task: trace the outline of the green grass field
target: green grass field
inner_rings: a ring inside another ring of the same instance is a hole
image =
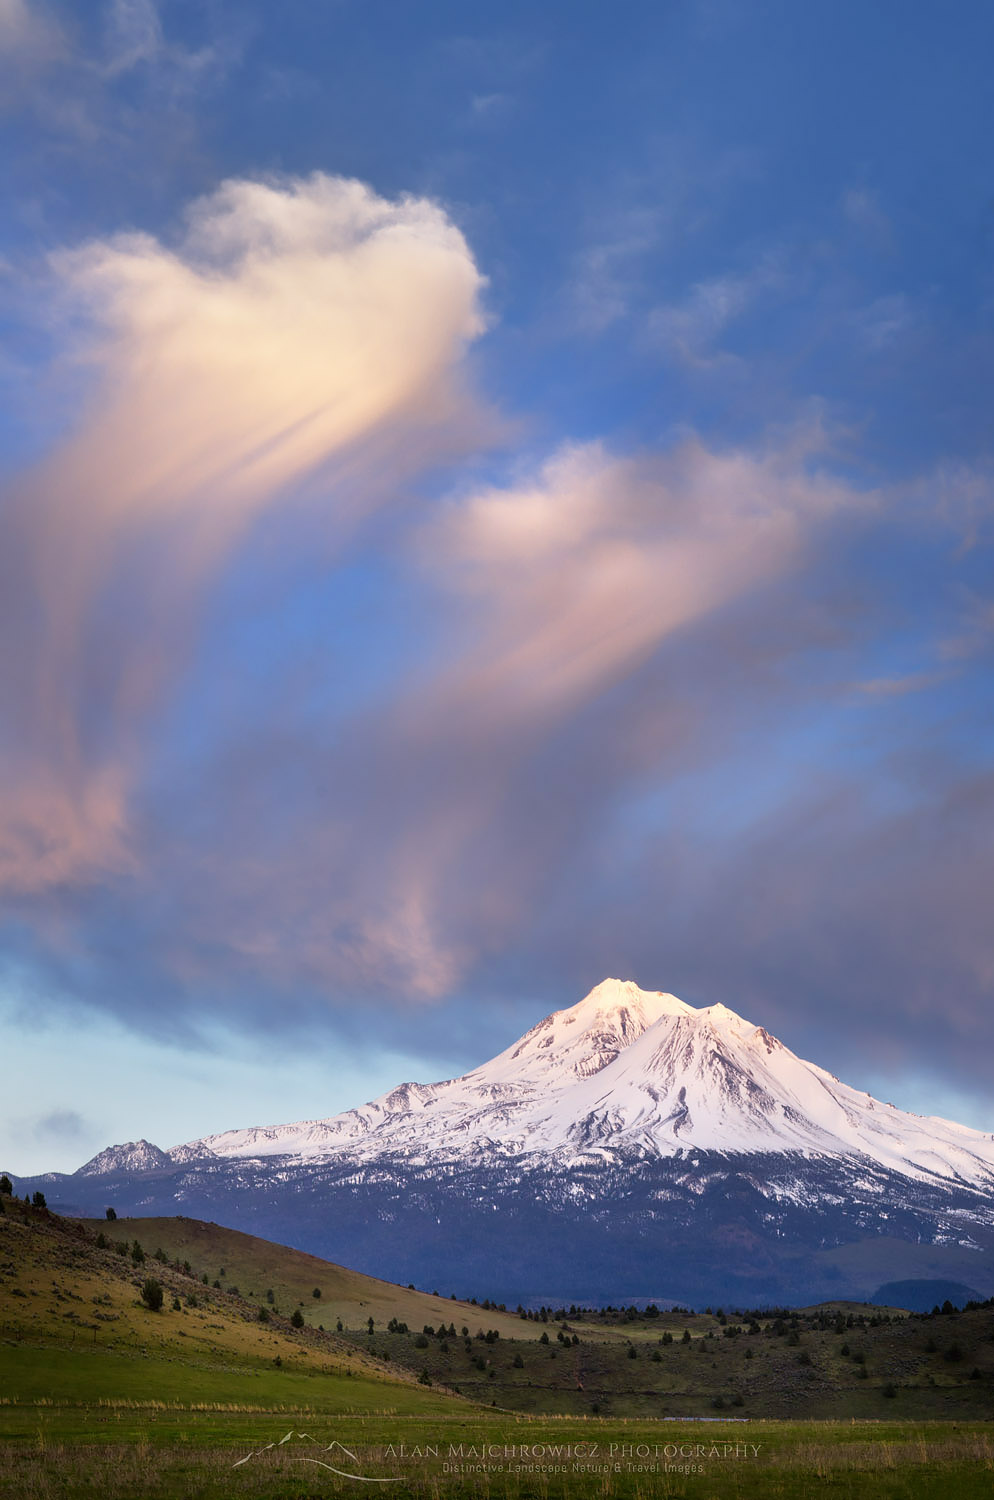
[[[989,1495],[994,1484],[994,1449],[987,1424],[660,1423],[510,1418],[504,1414],[463,1412],[460,1416],[336,1416],[307,1410],[266,1414],[243,1411],[206,1412],[165,1406],[150,1411],[134,1404],[120,1408],[0,1408],[0,1488],[6,1494],[49,1500],[99,1496],[104,1500],[228,1500],[243,1495],[249,1500],[352,1494],[373,1489],[406,1496],[485,1495],[524,1497],[662,1496],[738,1500],[805,1500],[817,1493],[857,1500],[971,1500]]]

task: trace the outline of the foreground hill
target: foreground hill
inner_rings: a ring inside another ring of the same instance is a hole
[[[405,1322],[418,1333],[426,1322],[473,1320],[475,1329],[485,1312],[477,1305],[445,1295],[433,1295],[373,1277],[264,1239],[187,1217],[154,1217],[126,1219],[81,1221],[90,1234],[106,1233],[129,1241],[137,1236],[145,1245],[161,1246],[173,1261],[189,1262],[198,1276],[207,1273],[209,1281],[218,1280],[223,1290],[235,1289],[254,1304],[274,1306],[288,1317],[297,1309],[308,1327],[335,1330],[339,1321],[345,1330],[367,1332],[370,1317],[376,1329],[385,1329],[390,1321]],[[518,1316],[494,1309],[486,1311],[486,1325],[497,1329],[505,1339],[521,1332]]]
[[[326,1411],[447,1411],[456,1399],[417,1383],[414,1373],[398,1366],[391,1368],[333,1330],[293,1326],[291,1306],[278,1307],[213,1285],[202,1259],[174,1258],[146,1233],[142,1244],[127,1226],[111,1224],[92,1230],[5,1196],[0,1201],[0,1374],[6,1401],[85,1399],[170,1400],[234,1403],[265,1409],[304,1399]],[[158,1311],[143,1300],[142,1287],[151,1280],[162,1289]]]
[[[136,1215],[190,1214],[281,1241],[394,1281],[508,1302],[635,1300],[666,1302],[807,1303],[841,1296],[864,1300],[892,1280],[952,1281],[989,1296],[994,1290],[994,1137],[944,1120],[913,1116],[857,1092],[722,1005],[697,1010],[674,997],[608,979],[576,1006],[549,1016],[498,1057],[458,1079],[434,1084],[407,1083],[369,1104],[330,1119],[225,1132],[164,1151],[146,1141],[108,1148],[73,1175],[18,1181],[18,1190],[40,1186],[63,1213],[100,1214],[107,1204]]]

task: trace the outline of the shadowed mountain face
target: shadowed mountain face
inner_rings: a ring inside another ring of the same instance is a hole
[[[672,996],[607,979],[573,1008],[550,1015],[504,1053],[460,1078],[434,1084],[405,1083],[372,1103],[327,1120],[226,1132],[163,1152],[145,1140],[107,1149],[71,1177],[44,1179],[67,1208],[98,1213],[105,1203],[138,1215],[182,1211],[251,1230],[400,1281],[445,1282],[447,1290],[480,1291],[504,1300],[542,1296],[592,1299],[643,1296],[680,1301],[808,1301],[820,1296],[863,1296],[895,1277],[952,1277],[994,1292],[994,1137],[940,1119],[917,1117],[858,1093],[723,1006],[697,1010]]]

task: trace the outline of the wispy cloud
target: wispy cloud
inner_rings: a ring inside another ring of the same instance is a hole
[[[20,727],[8,749],[8,792],[0,809],[0,884],[29,890],[108,869],[128,870],[128,794],[144,716],[159,702],[185,652],[190,606],[253,519],[309,480],[329,496],[328,529],[341,537],[385,498],[400,477],[480,432],[477,407],[451,377],[467,345],[482,329],[479,274],[461,236],[435,205],[416,198],[388,203],[357,183],[319,176],[285,183],[230,182],[192,208],[180,242],[171,248],[146,235],[123,235],[56,256],[52,265],[67,308],[77,321],[76,357],[90,366],[95,393],[74,438],[26,481],[9,509],[4,635],[29,644],[5,662],[5,696]],[[131,598],[112,644],[100,616],[133,567],[144,571],[144,598]],[[86,726],[93,713],[104,718],[98,746]]]
[[[746,272],[724,274],[695,283],[681,300],[653,308],[647,320],[648,337],[667,353],[694,365],[704,366],[731,358],[720,346],[721,337],[729,327],[767,298],[782,296],[797,283],[782,254],[769,252]]]
[[[948,680],[950,673],[920,672],[906,674],[901,676],[881,677],[866,680],[856,684],[857,690],[865,696],[879,698],[903,697],[909,694],[926,691]]]

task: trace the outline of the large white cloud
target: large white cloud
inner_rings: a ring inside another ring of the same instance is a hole
[[[131,232],[54,256],[58,313],[65,317],[90,393],[78,430],[6,506],[19,586],[8,596],[3,630],[21,643],[0,684],[20,733],[7,748],[7,789],[0,806],[0,883],[30,890],[110,866],[127,867],[127,803],[142,715],[178,667],[195,587],[225,557],[251,520],[307,483],[320,492],[330,533],[342,532],[392,495],[400,479],[479,435],[479,413],[458,371],[466,345],[481,332],[481,278],[463,237],[438,205],[421,198],[386,200],[358,182],[316,174],[304,180],[230,181],[192,206],[177,244]],[[96,666],[87,653],[98,603],[140,546],[156,553],[148,595],[120,628],[101,672],[106,713],[114,719],[97,753],[84,742],[79,721],[94,706],[80,701]]]

